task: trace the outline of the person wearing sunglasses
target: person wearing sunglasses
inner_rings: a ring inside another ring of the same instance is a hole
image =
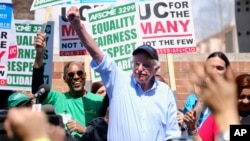
[[[143,45],[136,48],[132,54],[132,74],[122,71],[112,59],[100,49],[95,41],[87,31],[85,27],[81,25],[80,21],[79,10],[77,7],[70,7],[67,13],[68,20],[73,28],[74,28],[80,39],[92,57],[91,66],[95,71],[100,73],[103,82],[107,90],[107,93],[110,101],[109,112],[108,140],[117,141],[164,141],[180,137],[179,128],[177,118],[177,108],[174,96],[169,86],[156,80],[155,75],[160,69],[159,57],[155,49],[148,45]]]
[[[48,93],[43,94],[38,100],[43,104],[49,104],[53,105],[56,113],[62,116],[65,127],[71,134],[73,136],[79,141],[82,136],[86,130],[86,125],[94,119],[98,117],[98,113],[102,106],[103,96],[98,95],[87,91],[85,88],[86,75],[83,64],[82,62],[71,61],[67,63],[64,67],[64,72],[63,79],[67,84],[69,88],[69,91],[64,93],[57,91],[51,89]],[[43,73],[44,69],[43,62],[43,58],[45,47],[46,33],[38,33],[34,43],[36,51],[36,56],[33,68],[32,81],[32,93],[34,94],[44,82],[43,79]]]

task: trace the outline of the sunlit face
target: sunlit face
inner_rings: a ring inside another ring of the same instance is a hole
[[[104,86],[100,87],[97,91],[96,94],[98,94],[102,96],[105,96],[106,94],[106,88]]]
[[[206,62],[206,70],[208,74],[215,74],[224,75],[226,71],[226,65],[224,61],[220,58],[216,56],[216,57],[209,58]]]
[[[67,68],[67,73],[65,77],[65,80],[69,87],[71,91],[72,92],[76,92],[83,91],[84,89],[86,77],[86,73],[84,71],[83,65],[80,63],[76,62],[72,62],[69,66],[68,70]]]
[[[136,80],[139,84],[146,84],[150,82],[150,80],[156,73],[159,68],[155,68],[155,64],[153,59],[149,58],[147,54],[140,52],[142,53],[135,54],[133,57],[133,74]]]
[[[250,111],[250,88],[246,88],[242,90],[239,97],[238,102],[238,108],[240,112],[249,113]]]

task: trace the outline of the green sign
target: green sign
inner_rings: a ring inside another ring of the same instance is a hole
[[[140,37],[139,17],[136,4],[134,2],[130,3],[118,4],[110,6],[106,8],[102,7],[94,9],[88,12],[88,16],[87,20],[90,32],[100,48],[113,59],[114,59],[118,66],[125,71],[131,71],[132,67],[130,58],[134,49],[137,47],[140,40],[139,35]],[[99,81],[100,77],[98,73],[92,71],[92,77],[93,81]]]
[[[41,30],[42,24],[41,22],[40,22],[28,20],[15,20],[16,37],[18,49],[18,54],[17,58],[8,60],[7,67],[8,71],[7,78],[7,85],[5,86],[0,86],[0,89],[15,90],[30,90],[32,79],[33,64],[35,59],[36,53],[36,51],[33,44],[35,39],[36,33]],[[46,47],[46,48],[44,56],[44,64],[46,69],[44,71],[44,83],[51,85],[52,81],[52,70],[53,50],[53,46]],[[52,22],[48,22],[45,32],[47,33],[47,45],[53,45],[53,24]]]
[[[30,11],[34,10],[42,8],[46,8],[45,7],[54,5],[66,2],[68,0],[33,0],[33,2],[30,10],[32,10]]]

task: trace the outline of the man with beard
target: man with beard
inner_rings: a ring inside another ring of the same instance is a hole
[[[71,132],[71,135],[75,136],[78,140],[84,134],[86,130],[86,126],[94,118],[98,117],[98,113],[102,105],[103,97],[86,91],[85,87],[86,75],[83,64],[80,62],[73,61],[68,63],[64,67],[64,73],[63,78],[65,82],[69,88],[69,92],[63,93],[53,90],[51,90],[47,93],[41,96],[39,99],[42,104],[51,104],[55,107],[55,112],[63,117],[63,121],[66,129]],[[46,33],[38,33],[36,38],[34,44],[36,51],[36,56],[33,68],[32,85],[32,92],[33,94],[38,91],[39,86],[43,84],[43,73],[44,69],[43,62],[43,57],[45,49]]]

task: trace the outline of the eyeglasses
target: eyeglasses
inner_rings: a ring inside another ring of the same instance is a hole
[[[83,75],[83,71],[80,70],[75,73],[76,72],[70,72],[68,73],[68,77],[73,78],[75,75],[76,73],[78,76],[82,76]]]
[[[152,65],[148,64],[146,64],[139,62],[133,62],[133,66],[136,70],[137,69],[142,65],[142,68],[145,70],[151,70],[152,69]]]

